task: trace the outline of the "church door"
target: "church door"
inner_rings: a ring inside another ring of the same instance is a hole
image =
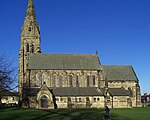
[[[41,108],[48,108],[48,98],[46,96],[42,96],[41,99]]]

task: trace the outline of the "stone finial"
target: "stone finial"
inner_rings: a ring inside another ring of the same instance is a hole
[[[98,55],[98,51],[96,51],[97,56]]]

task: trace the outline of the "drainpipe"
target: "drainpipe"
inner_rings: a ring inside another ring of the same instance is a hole
[[[136,85],[136,89],[135,87],[136,95],[136,108],[137,106],[137,82]]]

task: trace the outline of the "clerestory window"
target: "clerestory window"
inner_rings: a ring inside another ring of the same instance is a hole
[[[79,77],[80,76],[76,75],[76,87],[79,87]]]
[[[52,80],[52,87],[56,87],[56,85],[57,75],[54,74]]]
[[[97,84],[96,83],[94,74],[92,77],[93,81],[93,85]]]
[[[73,76],[71,75],[69,75],[69,81],[70,87],[73,87]]]
[[[59,78],[59,86],[62,87],[62,75],[60,75]]]
[[[91,86],[90,85],[90,76],[88,74],[87,79],[87,87]]]

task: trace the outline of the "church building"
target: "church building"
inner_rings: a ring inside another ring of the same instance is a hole
[[[28,4],[25,18],[24,23],[22,27],[21,37],[21,41],[19,55],[18,81],[19,87],[19,93],[20,99],[24,106],[32,108],[42,109],[67,108],[102,108],[107,105],[111,108],[128,108],[141,106],[141,102],[139,81],[133,68],[131,65],[127,66],[106,65],[102,65],[97,52],[94,54],[48,54],[42,53],[40,45],[41,41],[40,36],[40,31],[38,23],[36,19],[36,15],[33,3],[33,0],[28,0]]]

